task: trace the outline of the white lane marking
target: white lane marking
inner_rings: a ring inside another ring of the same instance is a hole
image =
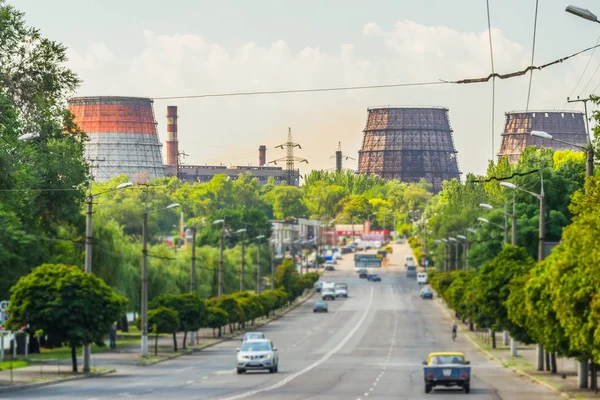
[[[194,383],[194,380],[190,380],[186,382],[186,384],[190,384]]]
[[[203,376],[201,379],[205,380],[209,378],[208,376]]]
[[[193,366],[190,366],[186,367],[174,370],[177,372],[180,372],[194,368]]]
[[[223,370],[215,372],[215,374],[219,375],[223,374],[227,374],[232,373],[236,371],[235,367],[234,369],[228,370]]]
[[[221,400],[235,400],[253,396],[259,393],[273,390],[283,386],[298,377],[310,371],[325,362],[341,349],[361,327],[368,315],[373,301],[373,297],[374,289],[371,287],[370,295],[368,304],[361,318],[358,322],[338,344],[335,348],[332,349],[321,358],[303,369],[272,385],[259,389],[254,390],[229,397],[219,399]],[[364,395],[368,396],[368,392]]]
[[[131,397],[132,395],[128,392],[121,392],[123,393],[119,393],[119,396],[127,397]]]

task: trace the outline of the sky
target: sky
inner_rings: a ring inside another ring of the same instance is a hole
[[[69,66],[84,80],[76,96],[104,95],[162,97],[234,92],[392,84],[483,77],[491,72],[486,3],[482,0],[306,0],[302,1],[274,0],[233,1],[177,0],[156,3],[145,0],[8,0],[25,14],[27,23],[40,29],[44,36],[68,46]],[[187,153],[184,164],[257,165],[259,145],[267,145],[267,161],[283,157],[285,152],[274,148],[287,140],[288,126],[300,146],[295,155],[309,161],[300,166],[302,175],[313,169],[332,170],[335,166],[333,156],[340,142],[344,154],[355,159],[344,160],[344,168],[356,169],[368,108],[380,106],[440,106],[448,108],[461,172],[482,174],[499,151],[505,111],[526,110],[529,75],[509,80],[497,80],[494,119],[492,126],[492,82],[468,85],[443,85],[336,92],[172,100],[155,100],[154,104],[161,142],[166,138],[166,106],[178,105],[180,151]],[[495,72],[505,73],[523,69],[531,63],[536,0],[489,0]],[[583,109],[580,105],[566,104],[566,96],[587,96],[600,86],[600,48],[592,57],[590,52],[533,74],[529,110]],[[534,65],[543,64],[595,45],[600,38],[600,25],[566,13],[564,0],[543,0],[539,2]],[[600,4],[590,0],[574,0],[576,5],[600,14]]]

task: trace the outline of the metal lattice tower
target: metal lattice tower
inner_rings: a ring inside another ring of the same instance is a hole
[[[516,163],[527,146],[531,146],[551,148],[555,150],[566,150],[581,151],[580,149],[555,141],[529,135],[532,130],[543,131],[549,133],[556,139],[582,146],[586,146],[587,135],[585,117],[582,112],[568,111],[532,111],[524,112],[515,111],[505,113],[506,118],[501,147],[498,157],[508,157],[510,163]]]
[[[294,156],[294,148],[302,149],[300,144],[293,142],[291,129],[289,126],[288,131],[288,140],[284,143],[277,146],[275,148],[286,149],[286,156],[269,162],[277,165],[277,162],[281,162],[285,161],[286,165],[286,172],[288,185],[292,185],[299,186],[299,171],[295,169],[295,162],[303,163],[303,162],[308,164],[308,160]]]
[[[341,146],[341,142],[338,142],[338,149],[333,157],[335,157],[336,165],[336,171],[338,171],[338,172],[342,170],[342,162],[344,159],[346,160],[350,159],[355,160],[355,158],[349,156],[345,156],[342,152]]]
[[[150,179],[165,176],[165,168],[162,161],[161,149],[153,107],[153,100],[146,98],[102,96],[95,97],[82,97],[69,99],[69,108],[75,117],[74,121],[87,135],[89,140],[86,144],[86,158],[93,160],[103,160],[94,175],[94,181],[106,181],[121,174],[127,174],[131,180],[143,175]]]
[[[448,117],[448,109],[440,107],[387,107],[368,109],[368,116],[363,138],[362,148],[359,152],[358,172],[366,174],[376,174],[386,179],[397,179],[404,182],[417,182],[423,178],[432,184],[434,192],[440,191],[444,180],[459,179],[460,175],[453,138],[453,134]]]

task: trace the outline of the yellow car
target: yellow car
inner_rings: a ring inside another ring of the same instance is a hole
[[[435,386],[442,386],[446,387],[457,386],[461,387],[465,393],[470,393],[470,381],[471,373],[470,362],[466,360],[463,353],[455,352],[435,352],[428,355],[427,361],[423,361],[424,366],[424,371],[425,393],[430,393]]]

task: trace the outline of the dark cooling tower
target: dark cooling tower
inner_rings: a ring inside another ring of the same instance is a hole
[[[556,139],[581,146],[585,146],[587,137],[584,114],[580,112],[568,111],[531,111],[529,112],[507,112],[501,147],[498,157],[508,156],[510,163],[516,163],[527,146],[545,147],[560,150],[566,149],[580,151],[580,149],[552,140],[531,136],[530,131],[543,131],[552,135]]]
[[[372,173],[379,175],[385,179],[397,179],[404,182],[418,182],[422,177],[432,184],[435,192],[441,191],[443,181],[460,177],[451,127],[448,118],[448,109],[439,107],[424,108],[408,107],[397,108],[376,108],[368,109],[368,118],[364,133],[362,149],[359,153],[359,163],[358,172],[367,174]]]

